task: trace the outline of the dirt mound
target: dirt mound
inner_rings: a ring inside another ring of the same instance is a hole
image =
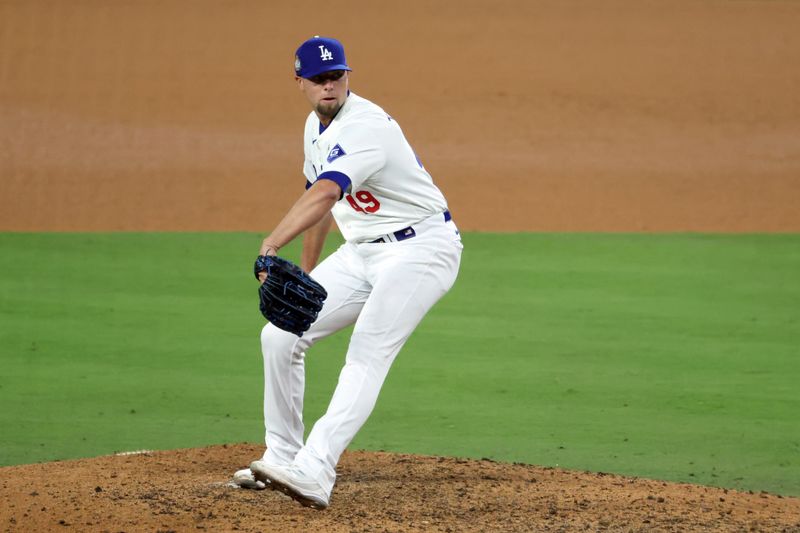
[[[577,530],[640,531],[679,531],[705,529],[728,531],[800,531],[800,499],[649,480],[599,473],[590,473],[488,461],[356,451],[344,453],[330,508],[322,512],[304,508],[277,492],[243,490],[227,484],[231,472],[261,455],[261,446],[240,444],[164,452],[147,452],[70,461],[0,468],[0,526],[6,531],[78,530],[83,531],[364,531],[566,531]]]

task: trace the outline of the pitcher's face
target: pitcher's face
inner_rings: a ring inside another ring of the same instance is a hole
[[[300,89],[305,95],[321,122],[327,126],[334,118],[346,100],[349,86],[349,73],[344,70],[333,70],[308,78],[296,77]]]

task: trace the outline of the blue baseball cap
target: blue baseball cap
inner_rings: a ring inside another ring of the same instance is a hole
[[[344,70],[351,71],[347,64],[342,43],[335,39],[315,36],[300,45],[295,54],[295,72],[298,77],[309,78],[333,70]]]

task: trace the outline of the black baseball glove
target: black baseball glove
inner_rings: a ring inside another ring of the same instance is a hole
[[[326,290],[298,266],[288,260],[275,256],[259,256],[255,261],[254,272],[257,279],[260,272],[267,272],[267,279],[259,288],[260,311],[266,319],[280,329],[302,336],[316,319],[327,296]]]

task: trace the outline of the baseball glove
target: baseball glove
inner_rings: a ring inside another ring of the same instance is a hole
[[[326,290],[298,266],[288,260],[275,256],[257,256],[254,267],[254,273],[257,279],[260,272],[267,272],[267,278],[259,288],[260,311],[266,319],[280,329],[302,336],[316,319],[327,296]]]

